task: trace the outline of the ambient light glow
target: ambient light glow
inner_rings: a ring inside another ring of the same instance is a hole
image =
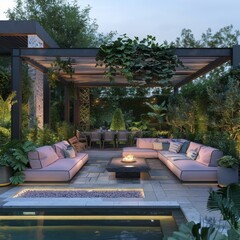
[[[45,188],[27,188],[20,191],[13,196],[13,198],[39,198],[37,197],[44,198],[54,198],[58,197],[79,198],[85,197],[90,198],[100,197],[101,198],[116,198],[123,197],[132,198],[130,197],[137,198],[145,198],[143,189],[116,189],[112,188],[94,189],[95,188],[87,189],[75,189],[61,188],[57,189]],[[130,165],[128,165],[128,167],[133,167]]]
[[[134,162],[135,160],[134,161],[134,156],[130,154],[125,157],[123,159],[124,162]]]

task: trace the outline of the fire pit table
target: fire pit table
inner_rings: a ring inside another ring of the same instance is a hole
[[[124,161],[124,158],[120,157],[118,158],[112,158],[110,162],[108,164],[106,168],[107,171],[110,172],[115,172],[116,174],[116,178],[140,178],[141,172],[148,172],[150,169],[147,163],[144,158],[133,158],[133,160],[131,161]]]

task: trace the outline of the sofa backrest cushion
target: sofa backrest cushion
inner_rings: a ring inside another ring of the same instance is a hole
[[[190,142],[189,146],[186,152],[187,153],[192,150],[196,151],[198,153],[200,149],[203,145],[198,143],[192,142]]]
[[[217,166],[217,162],[223,155],[222,151],[218,150],[218,149],[206,146],[202,146],[199,151],[198,156],[196,160],[197,161],[207,166],[215,167]]]
[[[157,142],[153,142],[153,149],[156,150],[165,150],[165,151],[169,150],[170,143],[168,142],[163,142],[155,141]]]
[[[56,143],[52,146],[56,153],[60,159],[63,158],[65,158],[64,151],[65,150],[66,150],[69,145],[70,147],[70,145],[65,139],[64,141],[58,142]]]
[[[28,157],[31,168],[36,169],[44,168],[45,167],[53,163],[57,160],[59,159],[59,157],[51,146],[41,146],[43,147],[36,148],[36,150],[28,153]]]
[[[171,139],[159,138],[137,138],[137,141],[136,146],[139,148],[143,148],[154,149],[153,144],[153,142],[169,142],[170,140]]]

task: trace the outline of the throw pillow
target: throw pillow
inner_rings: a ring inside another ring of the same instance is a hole
[[[170,146],[170,143],[168,142],[162,142],[163,148],[163,150],[168,151]]]
[[[182,146],[182,143],[178,142],[171,142],[173,141],[170,142],[169,151],[176,153],[178,153],[180,150]]]
[[[156,150],[163,150],[163,146],[162,142],[153,142],[153,149]]]
[[[64,154],[66,158],[72,158],[76,157],[76,153],[73,147],[72,146],[68,146],[70,147],[67,147],[67,149],[64,149]]]
[[[184,141],[180,151],[180,153],[185,153],[186,154],[188,148],[190,143],[189,141]]]
[[[192,150],[188,151],[186,155],[188,155],[186,156],[192,159],[192,160],[196,160],[198,153],[196,150]]]

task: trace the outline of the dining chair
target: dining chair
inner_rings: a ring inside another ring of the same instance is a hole
[[[114,148],[116,147],[115,140],[115,132],[113,131],[107,131],[103,132],[103,148],[105,147],[105,143],[107,142],[113,144]]]
[[[95,132],[90,132],[90,147],[92,147],[92,143],[100,144],[99,145],[101,149],[102,146],[102,136],[101,132],[93,131]]]
[[[76,136],[78,139],[78,141],[84,144],[85,144],[85,148],[88,148],[88,140],[86,135],[80,131],[78,130],[76,130]]]
[[[117,149],[121,143],[126,143],[124,144],[129,145],[129,140],[130,132],[126,131],[119,131],[118,133],[117,131],[116,138],[116,143]]]

